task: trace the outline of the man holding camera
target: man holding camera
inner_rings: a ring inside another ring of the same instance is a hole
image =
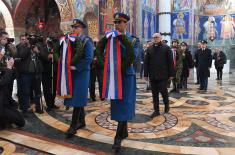
[[[36,105],[36,113],[42,114],[43,110],[42,103],[40,103],[41,93],[41,77],[43,69],[42,62],[41,64],[41,59],[44,55],[39,51],[40,46],[37,42],[37,39],[34,37],[30,37],[32,38],[28,38],[30,42],[26,41],[22,44],[20,44],[17,48],[17,57],[21,59],[21,60],[18,65],[18,71],[20,75],[19,80],[19,87],[18,87],[22,102],[21,104],[20,102],[20,108],[25,116],[27,117],[27,113],[29,106],[29,102],[31,90],[31,88],[33,89],[34,97],[34,102]]]
[[[56,90],[56,76],[57,64],[53,59],[54,51],[53,46],[56,41],[56,39],[52,38],[47,38],[46,40],[46,44],[42,46],[42,51],[41,51],[45,57],[42,58],[42,62],[44,70],[43,71],[42,76],[42,80],[43,92],[45,100],[47,107],[46,111],[50,111],[57,108],[54,103],[55,102]]]
[[[9,85],[13,82],[14,78],[13,73],[14,59],[9,57],[10,58],[6,58],[5,51],[5,46],[7,43],[8,34],[6,32],[2,31],[0,33],[0,80],[0,129],[6,129],[4,128],[8,126],[7,125],[15,124],[20,127],[23,127],[25,123],[24,119],[18,111],[17,108],[18,108],[14,101],[13,103],[11,93],[11,89],[9,89]]]

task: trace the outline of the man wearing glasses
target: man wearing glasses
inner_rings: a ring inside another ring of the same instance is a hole
[[[133,65],[137,57],[138,53],[138,47],[139,42],[138,38],[130,35],[126,30],[128,21],[131,20],[129,16],[123,13],[114,13],[114,21],[115,29],[110,32],[106,33],[106,36],[102,38],[98,44],[96,49],[98,53],[98,62],[104,65],[103,87],[102,94],[103,98],[111,100],[111,119],[117,121],[118,123],[117,129],[115,137],[113,147],[112,147],[117,153],[121,148],[121,141],[127,137],[128,135],[127,121],[132,119],[135,115],[136,89],[136,79],[135,70]],[[103,57],[105,58],[103,63]]]
[[[88,36],[82,35],[83,30],[87,27],[85,23],[79,19],[74,19],[72,26],[71,24],[72,29],[72,33],[67,34],[60,39],[60,43],[54,48],[55,52],[54,57],[55,61],[58,60],[57,89],[57,95],[65,99],[64,102],[65,106],[73,107],[72,121],[69,128],[66,133],[67,138],[71,138],[75,133],[76,135],[77,130],[86,126],[85,119],[85,115],[84,106],[87,106],[88,91],[90,75],[90,65],[92,61],[93,57],[93,44],[92,40]],[[58,54],[58,53],[60,53],[60,58]]]
[[[160,115],[159,108],[159,92],[162,95],[164,104],[165,104],[165,113],[168,113],[170,109],[169,105],[168,90],[167,91],[168,80],[172,80],[174,76],[174,72],[172,58],[172,52],[169,46],[162,44],[161,39],[161,35],[158,33],[154,33],[156,34],[153,34],[154,43],[147,49],[147,53],[146,53],[144,65],[145,65],[144,72],[144,76],[146,81],[150,80],[152,91],[154,112],[152,113],[150,117],[153,118],[159,115]]]

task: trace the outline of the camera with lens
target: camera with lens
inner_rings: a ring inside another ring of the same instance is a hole
[[[47,40],[47,44],[49,48],[50,53],[51,53],[51,49],[52,50],[55,43],[59,41],[59,39],[55,37],[48,37]]]
[[[7,38],[7,40],[8,44],[12,44],[15,40],[14,38]]]
[[[31,47],[33,48],[38,44],[43,43],[43,37],[41,36],[36,35],[32,34],[27,34],[29,42]]]

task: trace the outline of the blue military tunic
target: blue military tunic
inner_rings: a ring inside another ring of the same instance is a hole
[[[72,92],[73,90],[72,98],[66,99],[65,99],[64,103],[66,106],[79,107],[83,107],[87,105],[88,91],[90,75],[90,65],[92,61],[93,57],[93,43],[91,39],[85,36],[80,36],[80,37],[83,42],[86,40],[86,44],[85,42],[83,57],[82,58],[76,66],[75,64],[76,70],[72,70]]]
[[[123,99],[121,100],[115,99],[117,100],[111,100],[111,118],[112,120],[121,121],[127,121],[131,119],[135,116],[135,112],[136,92],[136,79],[135,70],[133,66],[132,66],[127,69],[126,73],[122,74],[122,83]],[[139,44],[138,40],[137,40],[134,45],[134,49],[135,59],[137,59],[138,53],[138,46],[139,48],[138,42]],[[126,51],[124,46],[121,42],[121,56],[123,57]],[[126,35],[130,40],[132,42],[134,38],[128,33],[126,33]]]

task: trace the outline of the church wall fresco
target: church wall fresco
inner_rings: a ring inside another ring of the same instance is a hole
[[[235,0],[172,0],[172,19],[171,23],[172,33],[172,38],[176,38],[185,41],[189,43],[189,45],[194,45],[200,40],[204,39],[208,41],[208,45],[214,53],[215,48],[219,48],[223,50],[226,54],[229,60],[230,60],[231,68],[235,68],[235,56],[234,52],[235,44]],[[185,18],[180,18],[177,22],[177,17],[180,13]],[[182,35],[179,35],[178,31],[186,32]],[[194,46],[190,46],[193,48],[190,50],[195,51]]]
[[[171,18],[171,30],[172,38],[175,39],[180,39],[182,41],[188,41],[189,37],[189,12],[174,12],[176,13],[172,13]]]
[[[121,12],[128,14],[130,17],[130,23],[129,21],[127,31],[131,33],[132,35],[136,35],[137,20],[136,13],[137,15],[137,10],[135,6],[137,5],[137,0],[122,0],[122,3]]]
[[[189,43],[189,44],[193,43],[191,41],[192,32],[190,30],[190,26],[192,25],[191,20],[191,14],[190,10],[192,5],[192,1],[194,0],[172,0],[172,4],[171,23],[171,35],[172,39],[178,39],[181,41],[185,41]]]
[[[99,39],[99,28],[98,24],[99,18],[99,0],[72,0],[72,4],[74,9],[75,15],[76,18],[83,19],[86,24],[88,25],[88,29],[85,30],[85,34],[87,34],[93,39]]]
[[[158,28],[157,11],[157,7],[159,3],[157,1],[153,0],[145,0],[143,1],[142,2],[142,10],[141,8],[142,14],[142,39],[146,41],[151,39],[153,34],[153,33],[157,32]]]
[[[197,8],[196,8],[199,14],[204,15],[216,15],[221,14],[234,13],[235,11],[235,1],[233,0],[197,0]]]
[[[100,35],[104,35],[106,31],[113,29],[114,26],[113,21],[113,14],[116,12],[121,11],[121,0],[100,0],[99,3],[99,29]]]
[[[184,11],[190,10],[190,5],[191,7],[192,0],[173,0],[172,3],[173,6],[172,7],[173,12]]]

